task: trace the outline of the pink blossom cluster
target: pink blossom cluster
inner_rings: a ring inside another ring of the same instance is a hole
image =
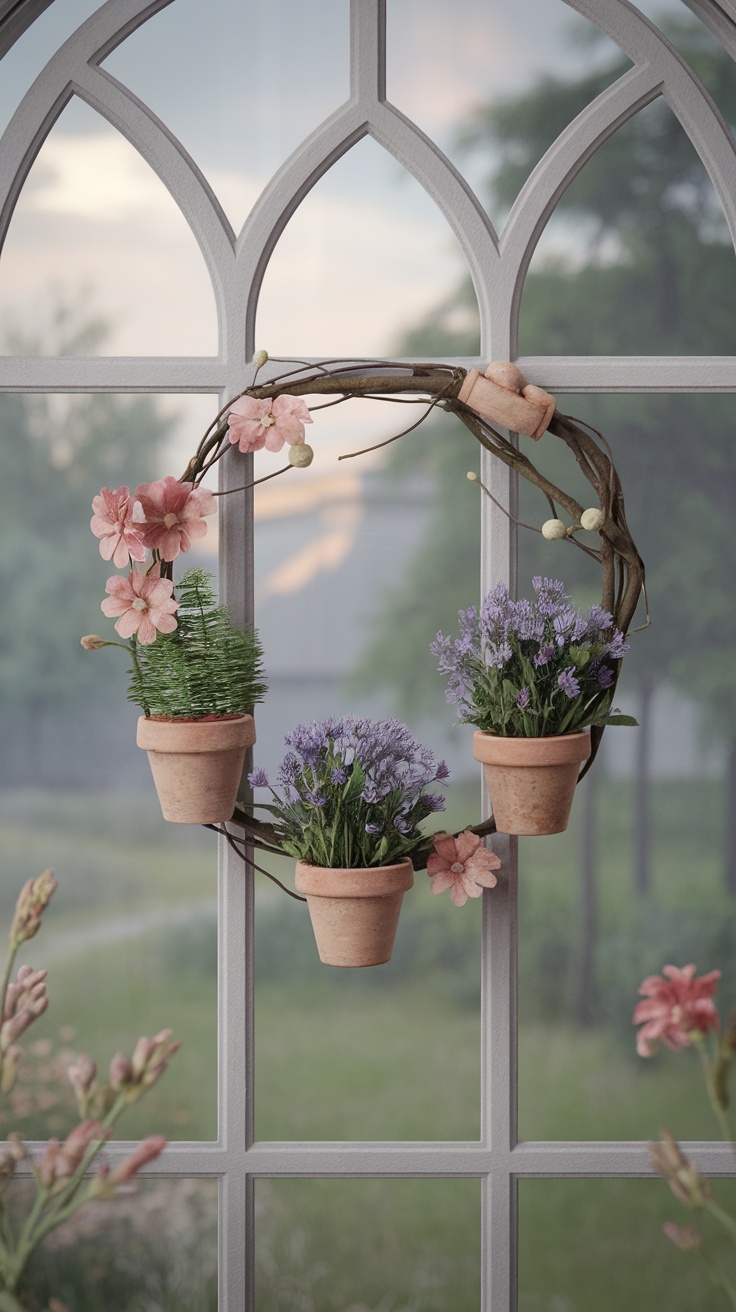
[[[54,1194],[64,1189],[87,1159],[87,1163],[103,1143],[110,1138],[111,1129],[93,1118],[87,1118],[74,1128],[62,1143],[56,1138],[49,1139],[39,1160],[33,1164],[34,1173],[41,1188]],[[127,1184],[143,1166],[160,1155],[167,1143],[165,1136],[155,1135],[145,1139],[112,1170],[107,1162],[99,1166],[91,1191],[92,1196],[112,1197],[119,1186]]]
[[[93,1145],[100,1144],[109,1138],[112,1131],[93,1119],[87,1119],[73,1129],[62,1144],[55,1138],[48,1139],[42,1156],[33,1170],[42,1189],[57,1192],[66,1185],[82,1163],[88,1150]]]
[[[30,965],[24,965],[19,968],[16,981],[7,984],[2,1020],[0,1027],[0,1053],[5,1053],[34,1021],[45,1012],[48,1006],[48,999],[46,983],[48,970],[34,970]]]
[[[107,1112],[119,1096],[129,1103],[136,1101],[163,1075],[171,1058],[181,1046],[179,1042],[172,1039],[172,1029],[163,1029],[152,1037],[140,1036],[130,1059],[118,1051],[109,1063],[108,1082],[98,1082],[96,1063],[86,1054],[82,1054],[69,1066],[67,1074],[75,1094],[81,1115],[86,1116],[91,1110]]]
[[[265,449],[278,453],[286,442],[291,446],[303,443],[305,438],[304,424],[313,422],[305,402],[301,398],[287,395],[280,395],[274,398],[260,400],[251,396],[244,396],[235,401],[230,408],[228,420],[228,434],[230,442],[238,445],[239,450],[245,454]]]
[[[642,1026],[637,1035],[637,1053],[643,1057],[651,1057],[660,1041],[671,1049],[678,1050],[689,1046],[702,1035],[720,1028],[719,1016],[712,999],[721,975],[718,969],[696,978],[694,963],[681,968],[665,964],[662,975],[647,976],[640,985],[639,992],[643,997],[634,1010],[633,1023]]]
[[[160,561],[171,562],[182,552],[188,551],[193,540],[203,537],[207,530],[205,517],[216,512],[215,498],[210,490],[167,476],[154,482],[140,484],[134,493],[125,485],[115,489],[103,488],[93,500],[92,532],[100,539],[100,552],[104,560],[112,560],[117,568],[145,560],[147,551],[155,552],[153,565],[143,574],[133,568],[126,577],[114,576],[107,580],[106,590],[109,595],[100,605],[108,617],[118,617],[114,628],[125,640],[135,635],[143,646],[154,642],[158,632],[171,633],[178,627],[175,615],[178,605],[173,599],[173,582],[160,576]]]
[[[157,551],[161,560],[171,562],[182,552],[189,551],[192,539],[202,538],[206,533],[205,517],[216,512],[216,503],[212,492],[188,482],[180,482],[170,475],[154,482],[140,484],[133,495],[126,485],[113,490],[104,487],[93,500],[92,532],[100,539],[100,553],[105,560],[112,559],[116,568],[124,568],[128,561],[144,561],[147,550]]]

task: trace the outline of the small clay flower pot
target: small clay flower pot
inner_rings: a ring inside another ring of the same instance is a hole
[[[382,867],[355,869],[333,869],[313,866],[301,861],[296,863],[296,889],[306,896],[320,960],[325,964],[341,967],[366,967],[386,963],[391,957],[403,896],[414,884],[412,862],[407,858],[396,864]]]
[[[591,755],[590,730],[574,734],[536,738],[515,738],[501,737],[476,730],[473,741],[473,756],[483,763],[495,821],[499,832],[514,835],[546,835],[563,832],[567,827],[580,766]]]
[[[231,819],[243,770],[247,747],[255,742],[255,724],[250,714],[197,719],[140,717],[137,724],[137,745],[147,751],[163,815],[166,820],[174,823],[207,824],[221,823]]]

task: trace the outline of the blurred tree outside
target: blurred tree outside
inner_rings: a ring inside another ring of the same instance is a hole
[[[519,354],[681,355],[736,352],[736,261],[722,210],[703,165],[669,107],[660,100],[640,111],[595,153],[561,199],[554,217],[557,247],[529,270],[521,310]],[[650,715],[653,689],[667,682],[703,707],[708,738],[724,744],[729,756],[727,814],[736,817],[736,693],[733,686],[734,609],[724,594],[733,557],[730,511],[736,493],[732,401],[715,395],[561,397],[561,410],[584,417],[611,436],[626,495],[628,517],[646,564],[654,625],[634,639],[624,667],[627,684],[638,685],[639,733],[633,861],[637,891],[647,894],[650,886]],[[406,581],[388,598],[358,672],[372,686],[391,687],[401,712],[435,704],[441,686],[426,645],[436,629],[454,630],[456,609],[473,601],[478,555],[477,505],[464,473],[477,465],[477,450],[454,423],[438,420],[436,440],[408,438],[389,459],[387,477],[405,479],[419,464],[434,476],[436,496],[433,520]],[[629,67],[622,57],[573,82],[551,76],[522,93],[484,106],[461,131],[465,149],[487,155],[489,195],[510,206],[538,160],[568,123]],[[732,61],[699,23],[680,21],[663,25],[730,121],[736,123],[736,84]],[[477,334],[454,326],[475,300],[468,278],[434,314],[396,345],[401,355],[474,355],[479,349]],[[521,531],[520,593],[533,572],[561,574],[570,586],[598,587],[581,553],[569,550],[562,565],[556,565]],[[736,894],[736,821],[731,818],[724,840],[725,887]],[[546,510],[522,484],[522,518],[541,523]],[[549,443],[546,468],[563,484],[571,475],[561,467],[566,453]]]
[[[0,399],[0,437],[3,459],[3,512],[0,521],[0,588],[3,598],[3,624],[0,633],[0,724],[17,748],[12,765],[14,782],[44,782],[41,725],[46,743],[53,725],[98,699],[101,705],[113,679],[123,688],[123,672],[81,650],[81,635],[99,630],[104,618],[99,610],[106,578],[114,571],[111,562],[102,561],[96,541],[89,531],[92,498],[103,485],[135,484],[156,476],[158,454],[173,422],[159,413],[154,399],[147,396],[1,394]],[[43,332],[6,330],[5,349],[20,354],[90,354],[101,349],[107,326],[83,304],[78,308],[59,300]],[[95,777],[94,765],[90,763],[89,780]]]

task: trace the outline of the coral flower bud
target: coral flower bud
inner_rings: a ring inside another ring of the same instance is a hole
[[[565,538],[567,533],[564,523],[559,519],[551,519],[544,522],[541,529],[543,537],[548,540],[557,540]]]
[[[288,458],[291,465],[298,468],[305,468],[312,464],[314,456],[314,452],[312,447],[305,443],[299,443],[290,447]]]
[[[259,350],[254,353],[252,361],[253,365],[257,368],[260,368],[264,366],[269,359],[268,352],[264,350]]]
[[[111,1060],[109,1070],[109,1078],[112,1088],[117,1091],[121,1089],[133,1079],[133,1068],[131,1062],[121,1053],[117,1053]]]
[[[35,936],[40,927],[42,914],[49,902],[57,886],[57,882],[53,876],[53,870],[49,868],[37,878],[28,880],[21,891],[18,899],[10,932],[10,942],[16,949],[21,943]]]
[[[590,531],[597,531],[602,527],[605,521],[605,516],[601,510],[597,508],[590,508],[583,511],[580,522],[583,529]]]
[[[86,650],[96,650],[111,644],[97,635],[85,635],[80,640],[82,647]]]

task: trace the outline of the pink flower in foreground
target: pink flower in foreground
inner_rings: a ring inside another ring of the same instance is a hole
[[[180,482],[171,476],[153,482],[139,485],[134,494],[140,503],[145,522],[139,524],[143,542],[147,548],[158,550],[163,560],[172,562],[180,552],[188,552],[192,539],[203,537],[208,529],[203,518],[216,512],[216,502],[212,492],[188,482]]]
[[[433,843],[436,850],[429,858],[427,864],[427,873],[432,879],[431,887],[434,894],[439,894],[450,888],[452,902],[457,906],[464,905],[468,897],[479,898],[483,887],[495,887],[498,878],[490,872],[500,867],[501,861],[496,855],[486,849],[478,835],[466,830],[455,839],[444,831],[433,836]]]
[[[259,400],[249,396],[240,397],[231,407],[228,420],[230,443],[237,444],[243,454],[265,449],[275,452],[281,451],[285,441],[292,445],[304,442],[304,424],[313,422],[303,398],[282,395],[272,399]]]
[[[54,1137],[47,1142],[42,1156],[35,1168],[37,1178],[42,1188],[58,1190],[74,1175],[92,1144],[98,1144],[109,1138],[112,1131],[93,1119],[87,1119],[72,1130],[62,1145]]]
[[[138,561],[144,560],[146,552],[140,524],[134,521],[134,501],[127,486],[122,486],[114,490],[104,487],[93,500],[92,505],[94,513],[90,523],[91,531],[100,539],[99,552],[105,561],[112,559],[116,568],[123,568],[128,562],[128,558]]]
[[[140,643],[145,646],[155,641],[157,632],[172,633],[177,627],[175,613],[179,604],[173,600],[173,585],[171,580],[145,576],[133,571],[126,577],[114,576],[107,580],[106,591],[111,595],[101,603],[101,608],[107,617],[120,616],[114,627],[120,636],[127,639],[136,634]]]
[[[18,969],[16,982],[9,982],[6,989],[4,1008],[0,1030],[0,1053],[3,1052],[21,1036],[33,1021],[45,1012],[49,1004],[46,982],[48,972],[44,969],[34,970],[30,965],[23,965]]]
[[[703,976],[695,978],[695,965],[690,964],[682,968],[666,965],[661,976],[650,976],[643,980],[638,991],[645,998],[635,1007],[632,1022],[642,1026],[637,1035],[637,1053],[643,1057],[651,1057],[659,1041],[676,1050],[690,1046],[697,1035],[720,1029],[719,1016],[711,1000],[721,975],[718,969]]]
[[[138,1172],[140,1168],[160,1155],[168,1142],[164,1136],[157,1135],[148,1137],[140,1143],[133,1153],[126,1157],[114,1168],[109,1177],[110,1183],[114,1185],[122,1184],[128,1181]]]
[[[701,1244],[701,1237],[697,1229],[691,1226],[681,1227],[673,1222],[664,1222],[662,1228],[665,1236],[674,1244],[683,1251],[693,1251],[699,1248]]]

